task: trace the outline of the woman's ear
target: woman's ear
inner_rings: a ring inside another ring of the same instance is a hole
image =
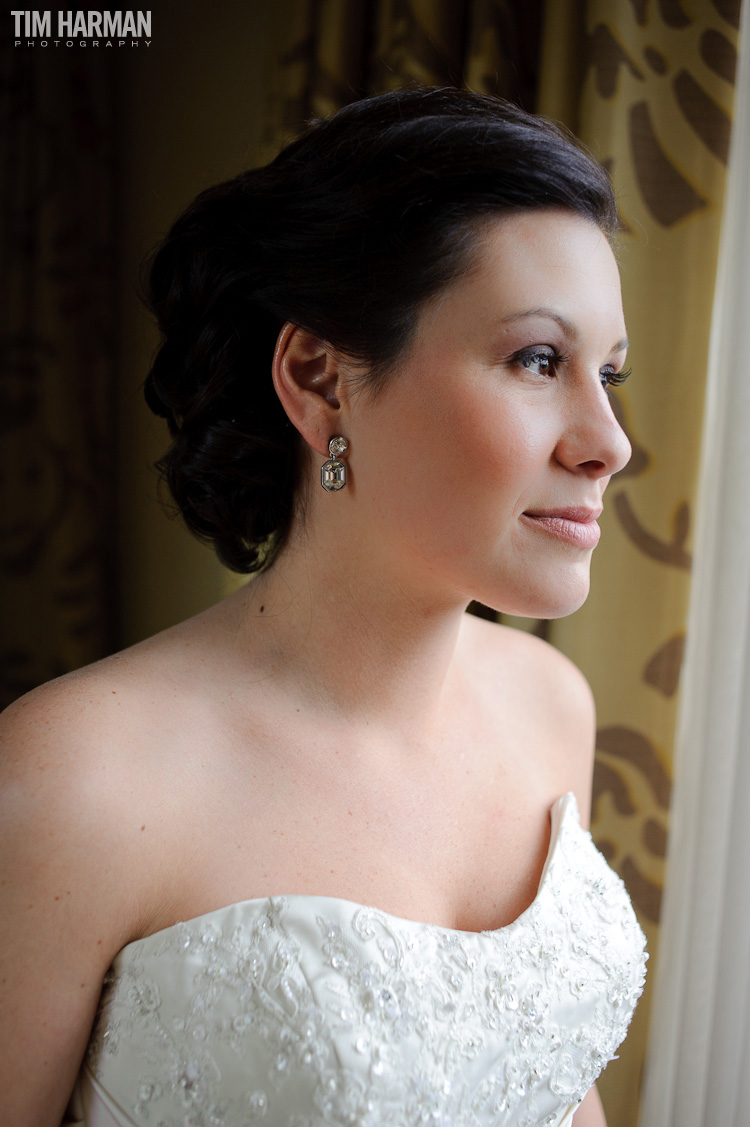
[[[275,388],[284,409],[291,422],[311,447],[324,456],[328,455],[328,444],[331,437],[341,431],[341,406],[338,395],[343,377],[337,352],[318,336],[288,321],[280,331],[274,355],[272,375]]]

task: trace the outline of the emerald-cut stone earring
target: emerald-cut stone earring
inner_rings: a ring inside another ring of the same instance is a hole
[[[346,485],[346,465],[338,458],[348,449],[348,442],[343,436],[333,436],[329,442],[329,459],[321,466],[321,485],[327,491],[333,492],[341,490]]]

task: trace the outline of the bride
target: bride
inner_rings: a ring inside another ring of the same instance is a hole
[[[607,387],[623,382],[627,340],[611,239],[617,219],[609,180],[592,159],[551,124],[497,100],[462,91],[413,89],[367,99],[313,124],[272,163],[203,192],[177,221],[151,263],[149,298],[163,337],[145,386],[148,404],[168,421],[173,443],[161,467],[188,525],[251,581],[228,600],[138,645],[36,690],[3,714],[2,1083],[6,1121],[16,1126],[182,1124],[533,1125],[602,1126],[606,1120],[593,1082],[624,1036],[643,982],[643,940],[625,891],[587,835],[595,725],[591,693],[579,670],[541,639],[464,613],[471,599],[511,614],[555,619],[585,601],[604,490],[631,452],[611,409]]]

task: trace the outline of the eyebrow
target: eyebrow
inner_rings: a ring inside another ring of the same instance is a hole
[[[578,331],[572,323],[550,308],[544,307],[533,308],[509,315],[502,319],[501,323],[511,323],[525,318],[536,317],[544,317],[555,321],[562,329],[565,334],[572,340],[576,340],[578,336]],[[612,351],[617,352],[627,351],[630,341],[625,337],[615,344]]]

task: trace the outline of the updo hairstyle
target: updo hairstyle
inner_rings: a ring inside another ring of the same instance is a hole
[[[212,543],[224,564],[239,572],[257,571],[271,563],[289,533],[303,466],[301,439],[288,420],[272,385],[271,363],[279,331],[287,320],[307,329],[362,366],[373,395],[393,375],[397,360],[408,346],[422,305],[468,267],[483,217],[537,209],[561,208],[586,218],[610,237],[618,224],[611,186],[605,171],[567,135],[550,122],[497,99],[462,90],[417,88],[389,93],[352,103],[328,119],[316,120],[272,162],[202,192],[175,223],[151,261],[146,297],[163,337],[144,387],[150,409],[168,420],[173,445],[158,465],[188,526],[201,539]]]

